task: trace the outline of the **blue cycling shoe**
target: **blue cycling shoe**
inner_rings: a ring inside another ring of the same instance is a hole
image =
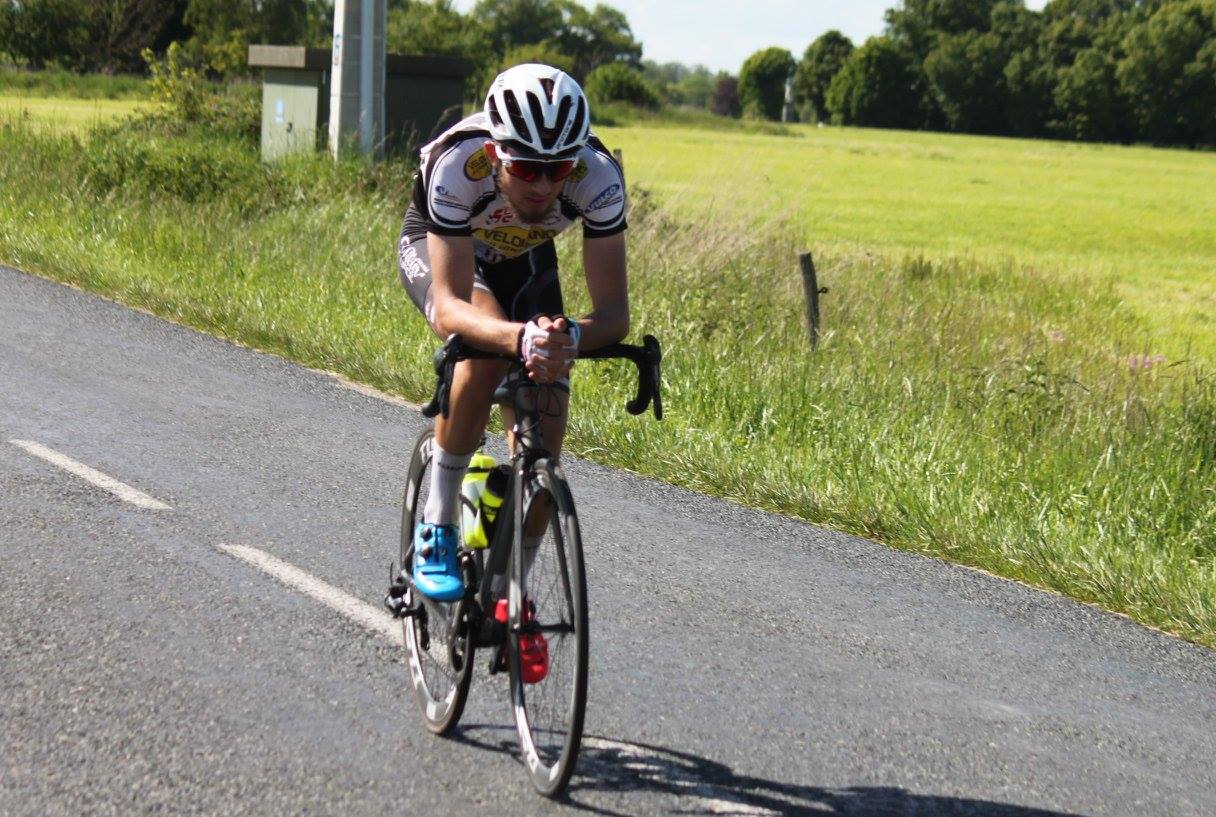
[[[458,553],[459,534],[455,525],[438,525],[421,521],[416,527],[414,539],[414,549],[413,582],[420,592],[433,600],[447,602],[456,601],[463,597],[465,589],[459,570],[457,557]]]

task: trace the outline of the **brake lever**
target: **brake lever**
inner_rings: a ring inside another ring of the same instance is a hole
[[[663,412],[661,394],[661,365],[662,353],[661,346],[657,338],[652,335],[645,335],[643,339],[643,345],[650,368],[650,373],[652,397],[652,406],[655,418],[661,421],[663,417]]]

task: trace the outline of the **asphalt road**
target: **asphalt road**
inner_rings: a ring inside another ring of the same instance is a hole
[[[577,461],[567,461],[587,545],[592,619],[592,672],[585,753],[566,803],[549,803],[533,795],[518,761],[505,681],[478,672],[463,727],[453,740],[430,737],[416,716],[400,651],[391,641],[233,555],[232,546],[255,548],[371,606],[378,604],[395,550],[401,483],[411,442],[424,422],[414,409],[353,390],[327,376],[15,271],[0,267],[0,815],[269,814],[349,815],[718,814],[753,815],[1210,815],[1216,812],[1216,654],[1081,605],[970,571]],[[87,466],[168,507],[141,507],[49,461],[47,451]]]

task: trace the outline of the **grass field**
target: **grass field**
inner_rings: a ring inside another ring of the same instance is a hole
[[[1048,275],[1078,273],[1115,279],[1119,291],[1150,320],[1143,352],[1178,357],[1199,355],[1216,362],[1216,153],[873,130],[788,126],[792,136],[772,136],[654,126],[597,129],[609,145],[623,150],[630,180],[650,187],[664,204],[689,219],[706,223],[779,221],[788,225],[790,235],[807,248],[862,249],[924,255],[932,259],[963,258],[1036,267]],[[831,297],[824,304],[830,322]]]
[[[665,423],[628,417],[623,369],[578,368],[569,448],[593,459],[1066,593],[1206,644],[1216,645],[1216,382],[1209,362],[1156,355],[1195,342],[1182,296],[1127,300],[1116,275],[1124,255],[1144,243],[1163,279],[1171,268],[1199,303],[1212,295],[1203,271],[1214,255],[1201,215],[1211,210],[1211,155],[843,130],[775,136],[650,126],[606,131],[610,144],[623,147],[634,199],[629,240],[635,336],[651,331],[665,342]],[[211,132],[125,128],[82,140],[17,124],[0,126],[0,260],[417,400],[428,394],[432,338],[396,283],[393,245],[408,192],[410,167],[309,158],[261,166],[251,141],[225,140]],[[814,354],[807,349],[794,253],[813,248],[826,284],[825,337]],[[586,307],[575,234],[558,243],[570,311]],[[1122,205],[1103,210],[1089,203],[1100,193]]]
[[[31,128],[84,135],[94,126],[126,116],[146,107],[148,103],[136,100],[92,99],[76,99],[65,97],[36,97],[6,94],[0,88],[0,123],[20,123]]]

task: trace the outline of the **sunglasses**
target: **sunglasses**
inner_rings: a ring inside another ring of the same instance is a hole
[[[500,148],[497,152],[499,158],[508,174],[525,182],[530,183],[537,181],[543,173],[551,181],[556,182],[566,179],[574,172],[577,162],[573,160],[537,160],[516,158],[511,156]]]

